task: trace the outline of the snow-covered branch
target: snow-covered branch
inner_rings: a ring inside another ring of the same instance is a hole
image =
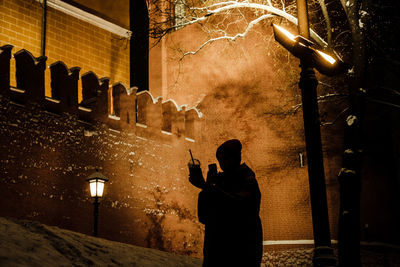
[[[318,0],[319,4],[321,8],[322,13],[325,20],[327,36],[328,41],[328,45],[331,46],[332,44],[332,32],[330,19],[327,8],[325,2],[325,0]]]
[[[347,7],[346,0],[340,0],[341,6],[342,4],[343,10],[344,10],[346,14],[348,14],[348,10]],[[349,3],[348,1],[347,4],[348,2]]]
[[[211,9],[216,7],[228,5],[237,3],[237,1],[223,1],[225,2],[220,2],[216,3],[203,7],[191,7],[190,9],[194,10],[207,11],[207,12],[211,10]],[[270,5],[273,5],[269,2],[271,1],[268,1]]]
[[[344,109],[336,116],[336,117],[333,121],[327,122],[321,122],[321,126],[324,126],[331,125],[335,124],[340,117],[346,112],[350,109],[348,107]]]
[[[233,36],[224,35],[219,37],[213,38],[210,39],[205,42],[195,51],[186,52],[184,53],[182,58],[188,55],[193,55],[197,53],[207,45],[216,41],[223,40],[227,40],[234,41],[239,38],[244,38],[254,26],[262,20],[272,17],[274,15],[268,14],[261,16],[254,20],[249,23],[247,27],[243,33],[239,33]]]
[[[282,8],[282,9],[285,13],[286,6],[285,8],[285,2],[282,0],[281,0]]]
[[[283,18],[296,25],[298,24],[297,18],[290,14],[285,11],[285,10],[274,7],[270,1],[268,1],[268,4],[263,4],[246,2],[230,1],[224,1],[207,6],[203,7],[193,7],[189,9],[196,10],[205,11],[205,13],[198,17],[193,17],[188,21],[172,26],[175,28],[180,28],[197,23],[205,21],[210,16],[219,14],[227,12],[231,10],[246,8],[249,9],[253,9],[267,12],[272,15],[279,16]],[[327,42],[314,31],[315,30],[310,29],[310,35],[313,40],[317,42],[320,46],[325,47],[327,46]],[[224,37],[220,39],[225,39]]]

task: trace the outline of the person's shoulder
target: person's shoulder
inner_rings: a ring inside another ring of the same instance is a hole
[[[244,163],[240,165],[240,171],[242,176],[246,178],[244,179],[249,181],[255,179],[255,174],[253,170]]]

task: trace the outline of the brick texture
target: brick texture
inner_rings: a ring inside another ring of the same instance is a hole
[[[151,139],[145,135],[135,135],[128,132],[112,130],[106,125],[83,122],[75,116],[51,113],[35,106],[15,104],[0,95],[0,174],[0,215],[34,220],[88,234],[92,234],[93,220],[93,208],[88,185],[85,179],[97,168],[109,178],[109,182],[105,185],[105,195],[101,201],[99,220],[99,237],[177,253],[195,256],[201,256],[203,226],[197,221],[196,210],[197,190],[192,187],[187,180],[186,153],[189,145],[187,141],[169,136],[163,141]]]
[[[80,66],[82,75],[88,71],[93,71],[100,77],[109,77],[111,84],[115,82],[121,82],[129,86],[129,41],[88,23],[48,7],[47,16],[47,29],[46,48],[47,64],[49,65],[56,61],[61,60],[69,67]],[[40,3],[35,1],[11,0],[0,1],[0,18],[1,22],[0,35],[0,45],[11,44],[15,46],[15,52],[23,48],[30,51],[36,57],[40,56],[41,48],[42,10]],[[46,72],[46,95],[50,96],[50,74],[48,69]],[[12,59],[11,69],[11,73],[15,73],[15,63]],[[11,84],[15,87],[15,76],[11,75]],[[81,100],[81,92],[79,96]]]
[[[280,77],[272,77],[271,72],[266,74],[267,82],[258,87],[237,81],[238,68],[244,64],[240,61],[232,67],[232,73],[219,73],[218,66],[229,57],[238,60],[239,54],[230,54],[230,49],[226,54],[214,59],[215,68],[208,68],[210,72],[189,76],[199,69],[204,70],[206,54],[201,55],[200,60],[191,58],[189,62],[193,69],[189,69],[187,64],[183,70],[186,86],[169,89],[165,99],[171,97],[181,104],[187,101],[193,103],[202,91],[188,85],[209,86],[206,97],[200,106],[206,117],[204,125],[196,131],[199,137],[191,148],[202,163],[205,172],[208,163],[215,162],[215,151],[219,144],[229,138],[240,138],[245,148],[243,160],[256,172],[262,194],[261,216],[263,224],[264,240],[312,239],[312,227],[306,168],[299,168],[298,163],[298,152],[304,152],[304,146],[301,113],[289,116],[281,112],[283,99],[292,99],[297,92],[274,89],[283,87],[281,78],[288,76],[282,73]],[[61,59],[68,67],[78,66],[82,68],[81,75],[90,70],[95,72],[98,77],[109,76],[111,84],[117,80],[127,84],[129,76],[129,44],[110,33],[50,8],[48,12],[47,47],[48,65]],[[40,55],[41,15],[42,9],[36,1],[23,1],[14,0],[1,2],[0,15],[6,17],[0,41],[2,45],[9,43],[15,46],[14,52],[22,48],[29,50],[35,56]],[[64,173],[76,178],[77,173],[66,171],[79,164],[80,176],[84,175],[82,169],[92,155],[86,152],[81,155],[70,147],[53,147],[52,132],[39,132],[33,137],[26,137],[26,141],[35,140],[40,136],[46,136],[46,141],[41,142],[48,149],[62,152],[56,157],[46,150],[34,152],[47,157],[43,162],[52,162],[51,157],[63,158],[63,162],[49,170],[40,170],[34,179],[54,177],[54,168],[63,170],[57,179],[62,179]],[[162,234],[162,238],[148,239],[143,231],[133,232],[121,226],[120,232],[126,231],[126,235],[115,233],[105,235],[111,238],[142,244],[164,249],[177,250],[166,246],[174,246],[175,239],[170,240]],[[119,148],[113,148],[112,152],[107,152],[107,163],[100,161],[89,164],[92,168],[96,166],[108,165],[107,174],[114,173],[111,178],[123,177],[124,183],[129,181],[128,167],[124,167],[127,159],[113,156]],[[98,135],[97,141],[89,142],[81,140],[84,130],[75,122],[79,130],[71,128],[53,129],[54,132],[67,133],[71,131],[79,131],[78,145],[87,142],[85,146],[78,148],[84,151],[91,151],[102,159],[109,142],[104,140],[109,133]],[[163,182],[169,183],[175,179],[184,179],[188,147],[178,145],[179,153],[172,158],[179,159],[172,165],[177,168],[171,177],[163,178]],[[150,232],[157,236],[165,228],[156,228],[166,221],[154,201],[151,207],[146,207],[151,220],[146,222]],[[337,183],[333,182],[327,193],[333,196],[329,203],[333,235],[335,239],[337,227]],[[157,166],[148,167],[158,172],[170,163],[159,163],[150,157],[139,162]],[[195,191],[192,195],[178,198],[191,203],[191,207],[188,214],[195,215]],[[66,220],[58,221],[50,220],[51,223],[76,229],[83,220],[68,224]],[[32,208],[26,215],[32,217],[47,222],[48,214],[41,214]],[[158,146],[150,146],[156,157],[161,154],[162,142],[156,138]],[[37,124],[21,129],[25,133],[30,128],[50,129],[54,126]],[[151,189],[153,195],[145,198],[155,198],[164,191],[154,185]],[[46,69],[46,94],[50,96],[50,72]],[[168,80],[169,84],[173,84],[176,69],[170,66]],[[15,63],[12,59],[11,84],[15,85]],[[197,32],[180,32],[181,37],[192,38]],[[146,177],[155,181],[160,174],[146,173]],[[46,200],[49,194],[59,198],[61,193],[46,192]],[[266,109],[258,110],[263,101],[269,104]],[[196,237],[190,244],[200,244],[201,238]],[[9,185],[12,180],[20,175],[14,174],[6,181]],[[189,234],[198,235],[202,232],[196,228]],[[196,84],[202,77],[207,77],[206,83]],[[188,187],[187,180],[180,182],[180,186]],[[248,76],[249,80],[254,76],[241,73],[238,77]],[[5,129],[4,136],[10,135],[11,129]],[[68,123],[62,118],[58,123],[64,125]],[[16,170],[24,169],[24,166],[14,166]],[[196,252],[189,253],[201,253],[201,249],[196,247]],[[338,164],[330,164],[334,171]],[[126,203],[118,198],[114,199],[119,203]],[[86,196],[85,205],[91,206]],[[169,186],[165,189],[169,191],[175,186]],[[136,194],[136,188],[132,188],[132,194]],[[192,240],[182,233],[184,239]],[[180,218],[171,217],[171,222]],[[123,161],[123,165],[117,164],[119,160]],[[86,214],[85,221],[91,221]],[[169,201],[176,198],[167,196]],[[185,209],[177,212],[188,213]],[[53,120],[46,117],[44,121]],[[258,61],[258,69],[262,69]],[[80,231],[88,232],[88,228]],[[221,77],[227,78],[221,82]],[[176,163],[181,163],[179,169]],[[333,171],[331,177],[336,177]],[[24,171],[23,177],[28,176]]]
[[[307,169],[299,167],[298,154],[305,151],[301,110],[294,112],[292,107],[299,103],[297,62],[290,62],[274,42],[267,50],[247,48],[261,46],[255,34],[237,41],[237,47],[222,42],[206,48],[194,57],[188,57],[176,65],[180,55],[175,44],[184,44],[188,50],[195,50],[204,39],[201,31],[194,25],[169,35],[163,46],[150,51],[151,90],[165,99],[172,98],[179,104],[198,104],[204,115],[204,124],[192,131],[199,137],[194,144],[166,140],[157,136],[144,140],[138,129],[135,136],[133,132],[117,133],[98,125],[86,125],[75,118],[51,115],[40,109],[28,109],[13,105],[2,98],[1,136],[2,187],[2,200],[14,199],[1,206],[1,214],[33,219],[86,233],[90,232],[91,205],[84,179],[96,167],[101,167],[110,178],[109,197],[102,204],[102,213],[106,219],[100,227],[104,237],[186,254],[200,255],[202,227],[195,220],[196,191],[187,182],[186,164],[189,146],[200,161],[205,172],[208,163],[215,162],[215,151],[219,144],[230,138],[239,138],[244,146],[243,160],[255,171],[262,194],[261,215],[265,240],[293,240],[313,238]],[[98,77],[110,77],[110,85],[118,81],[129,84],[129,42],[106,31],[55,10],[49,8],[46,47],[47,65],[61,59],[68,67],[79,66],[81,75],[88,71],[94,71]],[[12,44],[14,53],[23,48],[29,50],[36,57],[40,55],[42,9],[38,1],[0,0],[0,45]],[[332,239],[337,239],[339,202],[337,174],[341,166],[342,126],[338,122],[335,127],[322,129],[328,200]],[[369,222],[371,232],[388,227],[387,218],[377,225],[378,217],[372,213]],[[328,107],[323,104],[320,114],[329,113],[332,120],[344,107],[332,104]],[[45,75],[46,95],[50,96],[50,74],[47,68]],[[370,202],[378,202],[369,193],[375,190],[373,184],[365,184]],[[15,59],[11,60],[11,84],[15,87]],[[183,136],[178,127],[164,127],[176,136]],[[165,111],[159,102],[156,109]],[[147,96],[148,103],[154,101]]]

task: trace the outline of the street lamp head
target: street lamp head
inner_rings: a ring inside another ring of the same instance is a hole
[[[104,188],[104,184],[109,180],[103,174],[97,171],[96,171],[87,178],[86,181],[88,181],[90,186],[90,189],[91,197],[96,197],[100,198],[103,196]]]
[[[317,53],[321,56],[332,65],[336,63],[336,59],[335,59],[331,56],[319,50],[316,50]]]
[[[274,35],[275,40],[293,54],[295,44],[297,43],[296,36],[291,33],[282,27],[275,24],[272,24]]]
[[[296,57],[302,60],[302,62],[306,62],[310,66],[315,68],[322,74],[330,76],[339,74],[345,72],[350,66],[342,61],[337,55],[333,56],[328,54],[324,52],[313,48],[314,43],[311,41],[301,36],[296,36],[280,26],[272,24],[274,33],[275,40],[285,48]]]
[[[288,31],[284,28],[278,25],[272,23],[272,26],[274,30],[274,34],[276,39],[278,38],[281,39],[286,38],[292,41],[292,42],[296,42],[296,36],[292,34],[292,33]]]
[[[275,40],[285,48],[292,54],[296,57],[299,58],[304,57],[304,55],[309,54],[312,52],[309,47],[313,45],[314,43],[307,39],[299,35],[296,36],[291,33],[287,30],[280,26],[275,24],[272,24]]]
[[[312,56],[313,56],[314,67],[322,74],[329,76],[332,76],[344,73],[349,69],[351,68],[351,65],[344,62],[336,55],[330,55],[322,51],[316,49],[312,49],[315,51]]]

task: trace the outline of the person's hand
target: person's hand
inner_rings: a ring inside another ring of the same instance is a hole
[[[203,176],[202,171],[199,165],[195,165],[193,166],[189,166],[189,182],[196,187],[203,189],[206,183]]]
[[[214,173],[208,172],[207,175],[206,183],[210,184],[214,184],[217,183],[218,177],[218,173]]]

